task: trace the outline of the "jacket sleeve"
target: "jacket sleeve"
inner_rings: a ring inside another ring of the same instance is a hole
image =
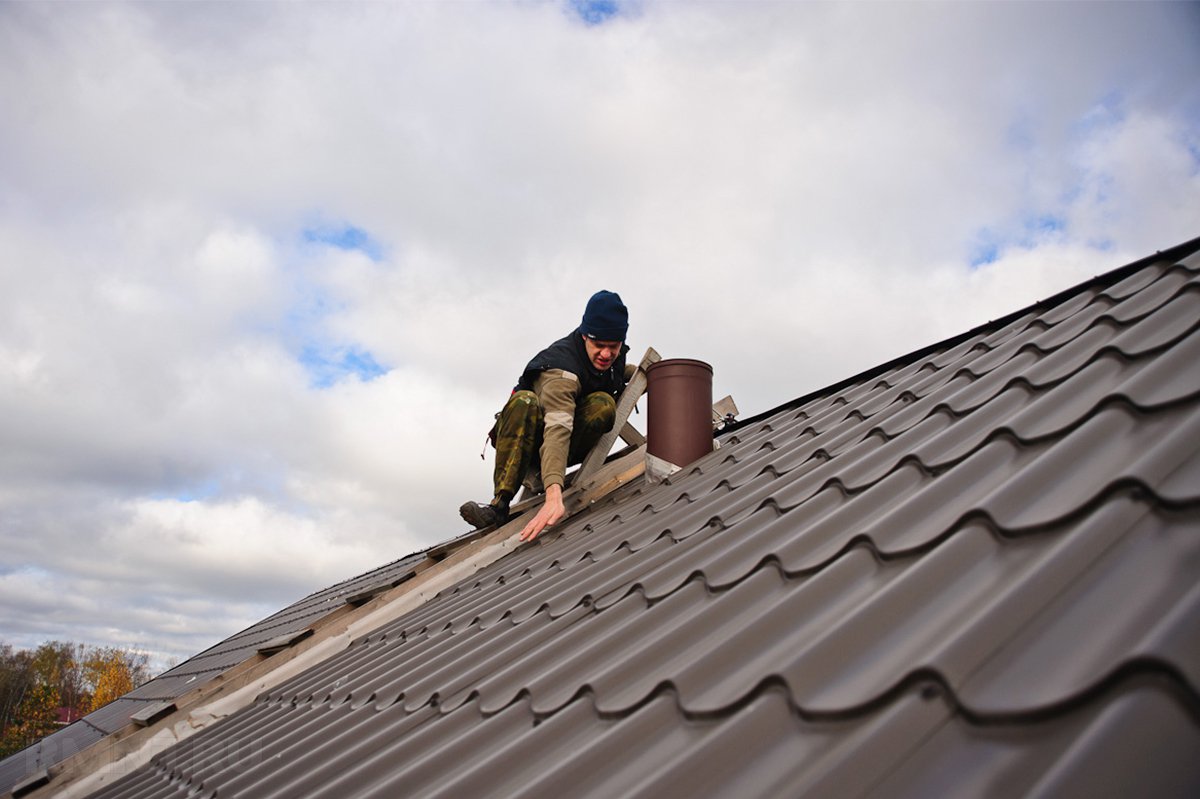
[[[542,482],[544,486],[563,485],[565,476],[577,401],[580,385],[578,377],[569,371],[552,369],[540,373],[533,387],[544,412],[544,434],[540,453]]]

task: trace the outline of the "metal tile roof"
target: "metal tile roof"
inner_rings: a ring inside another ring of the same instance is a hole
[[[254,657],[263,644],[282,634],[300,631],[342,606],[348,598],[377,586],[391,586],[413,575],[414,566],[424,560],[424,554],[418,553],[378,568],[308,596],[180,664],[122,697],[43,739],[33,746],[0,761],[0,792],[10,790],[27,773],[52,766],[81,751],[86,747],[129,725],[134,715],[158,702],[174,700],[208,683],[234,666]]]
[[[174,746],[96,796],[615,796],[710,795],[763,796],[1200,796],[1200,481],[1200,240],[1094,280],[1044,303],[746,421],[720,440],[722,447],[657,487],[634,481],[562,525],[560,532],[518,550],[261,695],[253,704]]]

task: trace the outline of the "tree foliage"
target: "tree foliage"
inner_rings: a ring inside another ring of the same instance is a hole
[[[7,644],[0,644],[0,757],[20,751],[78,717],[100,707],[130,691],[148,679],[148,656],[144,653],[112,647],[91,647],[76,643],[52,641],[43,644],[34,650],[17,650]]]
[[[138,653],[112,647],[91,649],[83,663],[84,680],[91,690],[90,700],[87,706],[89,712],[97,709],[131,691],[147,679],[147,669],[148,657],[145,653]]]

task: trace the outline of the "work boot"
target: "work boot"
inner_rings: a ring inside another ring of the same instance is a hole
[[[474,528],[478,530],[503,524],[508,518],[508,507],[469,501],[460,506],[460,514],[463,519]]]

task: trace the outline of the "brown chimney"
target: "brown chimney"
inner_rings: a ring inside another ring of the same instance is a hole
[[[648,398],[646,476],[648,482],[656,483],[713,450],[712,403],[712,366],[704,362],[690,359],[666,359],[652,364],[647,368]]]

